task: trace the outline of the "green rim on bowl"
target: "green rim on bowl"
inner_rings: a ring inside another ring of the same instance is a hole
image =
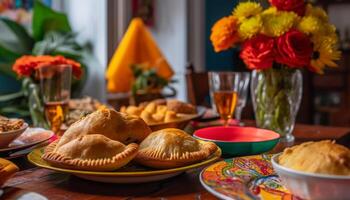
[[[250,127],[241,127],[235,126],[227,127],[220,126],[216,127],[212,127],[196,130],[193,137],[203,140],[207,141],[211,141],[217,144],[221,149],[224,155],[231,155],[238,156],[249,155],[253,155],[263,153],[269,151],[275,147],[278,142],[280,137],[279,134],[269,130],[261,129]]]

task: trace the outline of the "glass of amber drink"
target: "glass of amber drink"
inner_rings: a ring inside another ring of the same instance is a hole
[[[70,65],[46,65],[44,66],[40,66],[37,70],[38,75],[40,80],[41,92],[44,104],[44,110],[46,118],[53,132],[60,136],[60,132],[61,126],[64,122],[68,111],[68,102],[70,99],[71,90],[72,68]]]
[[[209,84],[213,100],[215,104],[216,110],[219,114],[224,123],[225,126],[228,126],[229,120],[232,119],[236,107],[238,96],[238,92],[240,80],[240,73],[232,72],[209,72]]]

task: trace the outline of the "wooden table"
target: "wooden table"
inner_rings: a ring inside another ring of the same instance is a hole
[[[93,182],[81,179],[70,175],[59,173],[49,170],[37,168],[32,168],[19,172],[5,184],[5,194],[0,199],[15,199],[24,194],[31,192],[36,192],[46,197],[51,200],[78,199],[94,200],[123,199],[148,199],[152,198],[163,199],[217,199],[202,187],[199,181],[198,176],[201,169],[190,171],[173,178],[159,182],[127,185],[128,184],[109,184]],[[294,133],[296,138],[295,143],[298,143],[313,140],[332,139],[336,139],[348,133],[350,128],[331,127],[302,125],[296,125]],[[278,152],[287,146],[293,144],[279,144],[272,152]]]

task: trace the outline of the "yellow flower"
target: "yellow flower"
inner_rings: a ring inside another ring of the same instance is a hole
[[[281,11],[277,11],[277,9],[273,7],[266,10],[262,13],[263,27],[261,32],[264,34],[272,37],[276,37],[281,35],[288,31],[299,20],[299,18],[296,13],[292,12]]]
[[[320,33],[327,36],[331,36],[337,39],[338,37],[336,31],[336,27],[333,25],[329,23],[324,24],[322,27],[322,31],[324,32]]]
[[[311,15],[309,16],[304,16],[301,20],[297,27],[297,29],[306,34],[320,34],[320,33],[322,30],[322,21],[321,21],[316,17]]]
[[[219,52],[220,51],[225,50],[231,47],[238,41],[239,41],[239,36],[237,31],[238,27],[238,21],[236,17],[232,16],[227,16],[229,17],[224,17],[217,21],[214,25],[211,30],[211,34],[210,39],[214,47],[215,52]]]
[[[332,67],[337,67],[337,64],[333,61],[339,60],[341,56],[341,52],[337,49],[337,38],[335,38],[327,36],[313,36],[312,40],[314,44],[314,51],[312,59],[310,63],[310,66],[312,70],[316,72],[321,74],[323,73],[323,69],[327,66]]]
[[[260,15],[256,15],[258,16],[252,17],[243,21],[242,22],[239,27],[238,32],[240,37],[245,40],[246,39],[252,38],[255,35],[261,30],[262,26],[262,20]]]
[[[233,12],[233,16],[237,17],[239,22],[240,23],[241,23],[245,20],[255,16],[261,13],[263,9],[259,3],[253,2],[242,2],[235,8]]]
[[[313,16],[318,18],[319,19],[323,22],[328,22],[328,17],[327,13],[321,8],[319,7],[314,7],[310,4],[309,3],[306,7],[305,17],[306,16]]]

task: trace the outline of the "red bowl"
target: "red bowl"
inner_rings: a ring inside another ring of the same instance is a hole
[[[273,131],[251,127],[236,127],[238,126],[226,127],[220,126],[218,127],[212,127],[200,129],[195,132],[194,135],[196,138],[207,141],[211,141],[217,144],[222,150],[223,154],[235,155],[237,156],[258,154],[266,152],[274,148],[279,141],[280,135]]]

